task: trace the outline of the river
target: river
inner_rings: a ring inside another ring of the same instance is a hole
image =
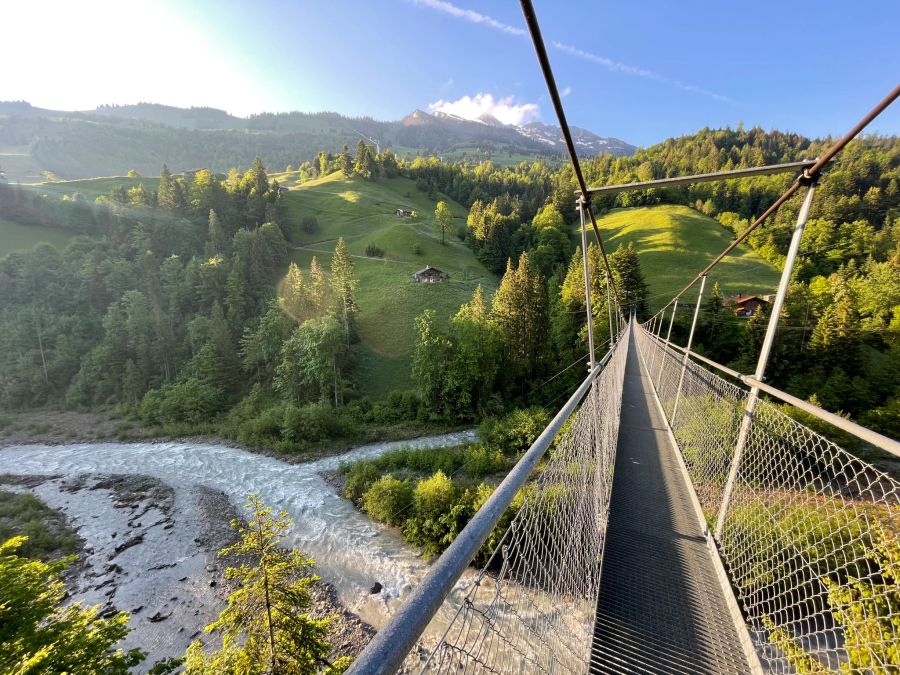
[[[376,628],[382,627],[396,606],[424,574],[428,565],[414,548],[402,540],[397,532],[374,522],[336,494],[318,473],[336,469],[341,462],[374,457],[396,447],[438,448],[456,445],[474,439],[474,432],[460,432],[405,441],[377,443],[360,447],[339,455],[304,464],[289,464],[274,458],[222,445],[181,442],[72,444],[56,446],[26,445],[0,449],[0,474],[58,476],[139,474],[153,477],[174,489],[176,503],[185,503],[184,495],[193,494],[199,486],[223,492],[234,505],[240,506],[248,494],[256,492],[274,509],[287,511],[294,523],[285,543],[316,559],[317,573],[336,589],[340,603]],[[89,489],[76,494],[68,490],[61,504],[59,487],[34,490],[43,499],[67,512],[75,527],[94,545],[128,528],[108,513],[79,514],[79,510],[96,510],[96,497]],[[172,528],[161,545],[173,551],[190,549],[194,542],[192,529]],[[369,593],[376,581],[382,585],[381,593]],[[163,559],[166,550],[152,552]]]

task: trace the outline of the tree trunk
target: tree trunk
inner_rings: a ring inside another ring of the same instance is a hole
[[[36,321],[37,333],[39,347],[42,363],[42,372],[45,385],[49,383],[45,356],[42,339],[42,333],[40,317],[36,315],[35,317]]]
[[[263,569],[265,602],[267,615],[267,620],[270,644],[271,670],[272,675],[277,675],[278,671],[274,630],[272,619],[271,602],[270,600],[268,575],[264,555],[260,556],[260,564]],[[262,525],[259,517],[257,517],[257,523],[259,535],[260,546],[262,546],[263,539],[262,532]]]

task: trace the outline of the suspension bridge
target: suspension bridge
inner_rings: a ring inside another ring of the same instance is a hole
[[[593,188],[584,179],[532,3],[520,1],[579,185],[576,204],[581,220],[589,373],[556,416],[354,664],[351,673],[900,673],[900,481],[798,421],[796,410],[899,458],[900,443],[766,384],[765,374],[817,182],[827,164],[900,94],[899,85],[819,158],[807,161]],[[649,320],[640,324],[616,287],[590,201],[594,195],[789,172],[797,177],[774,203]],[[792,196],[802,193],[803,198],[754,374],[742,374],[691,350],[708,273]],[[600,313],[593,307],[587,254],[588,222],[599,246],[605,268],[609,352],[596,358],[593,325]],[[465,571],[523,488],[525,497],[483,568],[472,579]],[[686,346],[670,340],[680,299],[699,284],[691,303],[693,318]]]

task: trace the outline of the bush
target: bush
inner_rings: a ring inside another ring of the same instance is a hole
[[[525,409],[517,409],[501,418],[490,418],[484,421],[479,428],[479,435],[485,444],[498,449],[507,454],[519,454],[527,450],[545,428],[549,421],[549,416],[544,409],[537,407],[532,407]]]
[[[362,506],[362,501],[365,494],[374,483],[380,478],[381,474],[379,470],[370,462],[363,461],[347,465],[342,465],[338,471],[346,476],[342,494],[344,498],[348,499],[358,506]]]
[[[366,245],[365,253],[367,257],[379,258],[383,258],[385,255],[385,250],[379,247],[372,244]]]
[[[159,389],[148,391],[143,398],[140,408],[140,414],[143,419],[155,423],[183,422],[193,424],[207,422],[223,410],[225,402],[224,393],[219,389],[203,383],[195,378],[190,378],[182,382],[166,385]]]
[[[319,225],[317,220],[315,216],[307,215],[302,218],[301,223],[301,227],[305,233],[312,234],[319,230]]]
[[[445,475],[443,471],[438,470],[432,477],[421,481],[416,485],[413,495],[414,508],[417,516],[423,519],[436,519],[445,513],[449,512],[455,501],[456,490],[452,480]]]
[[[421,400],[415,391],[395,391],[391,391],[384,403],[373,406],[371,412],[371,420],[378,423],[393,423],[403,421],[412,421],[417,419],[421,406]]]
[[[418,242],[413,245],[412,251],[414,255],[422,255],[423,251],[421,246]]]
[[[400,480],[388,474],[373,484],[365,494],[363,500],[364,509],[374,520],[396,526],[404,522],[409,508],[413,501],[413,489],[408,481]]]
[[[329,436],[332,431],[338,426],[335,422],[331,409],[321,404],[311,404],[300,407],[290,404],[285,406],[280,429],[282,437],[286,440],[293,443],[300,443],[321,440]]]
[[[491,449],[484,445],[477,444],[467,447],[463,454],[465,467],[468,474],[472,476],[480,477],[506,471],[510,468],[511,463],[503,453],[498,449]]]

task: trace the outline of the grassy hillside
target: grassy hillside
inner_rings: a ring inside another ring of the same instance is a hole
[[[733,236],[718,222],[686,206],[664,205],[629,209],[615,209],[597,220],[610,250],[615,250],[621,244],[633,243],[639,255],[640,263],[649,287],[651,309],[655,310],[685,286],[701,269],[730,244]],[[749,246],[743,245],[725,259],[710,273],[707,288],[711,289],[713,282],[718,282],[724,295],[774,293],[780,275],[779,271],[762,259]],[[696,294],[690,291],[685,301],[693,302]]]
[[[335,173],[297,187],[295,174],[275,174],[276,179],[291,188],[286,197],[289,216],[297,224],[303,216],[314,215],[320,225],[317,233],[298,233],[299,247],[294,253],[294,261],[307,269],[313,254],[327,265],[338,237],[343,236],[356,262],[355,272],[359,282],[357,294],[361,348],[358,379],[365,394],[378,398],[393,390],[411,387],[410,361],[415,343],[414,318],[425,309],[433,308],[442,320],[455,313],[461,304],[469,300],[477,284],[481,283],[488,295],[496,289],[499,280],[481,265],[469,248],[459,241],[454,232],[448,233],[445,246],[432,225],[435,202],[417,189],[413,181],[401,178],[372,182]],[[451,275],[448,282],[437,284],[419,284],[412,281],[412,274],[427,264],[438,268]],[[365,257],[365,250],[369,243],[386,251],[384,259]],[[447,198],[459,226],[464,223],[466,210]],[[396,208],[416,210],[415,218],[400,218],[395,215]]]
[[[69,230],[37,226],[27,226],[0,218],[0,258],[13,251],[18,250],[29,249],[41,242],[48,242],[60,248],[64,246],[67,241],[80,233]]]

